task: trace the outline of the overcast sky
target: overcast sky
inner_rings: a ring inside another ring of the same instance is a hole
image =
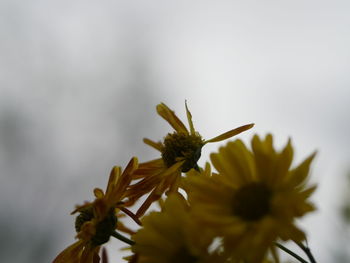
[[[317,182],[319,187],[314,200],[320,211],[302,221],[309,235],[309,243],[320,262],[332,262],[334,249],[341,246],[338,236],[342,229],[336,212],[342,189],[343,178],[349,169],[350,144],[349,133],[350,87],[350,1],[89,1],[0,0],[0,127],[1,209],[1,232],[8,237],[9,243],[2,239],[1,254],[4,262],[48,262],[63,248],[73,242],[73,217],[68,214],[75,205],[92,199],[92,189],[97,186],[105,188],[109,171],[114,164],[124,166],[130,157],[136,155],[142,162],[157,157],[156,153],[142,144],[142,137],[159,140],[171,129],[155,113],[155,105],[163,101],[176,111],[181,118],[185,118],[184,103],[187,99],[197,129],[205,139],[246,123],[256,122],[255,129],[239,137],[248,142],[254,132],[263,135],[270,131],[274,134],[277,146],[282,146],[291,136],[296,150],[296,164],[317,149],[318,154],[312,168],[312,182]],[[209,146],[203,152],[202,164],[206,161],[209,153],[223,143]],[[19,246],[23,249],[21,253],[16,253]]]

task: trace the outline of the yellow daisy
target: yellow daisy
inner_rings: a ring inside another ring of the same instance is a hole
[[[249,263],[261,262],[269,249],[275,250],[274,243],[278,238],[284,240],[291,240],[299,242],[305,239],[305,234],[295,224],[295,219],[315,209],[308,199],[314,190],[316,186],[308,187],[305,182],[308,175],[310,165],[315,155],[314,153],[294,169],[290,169],[293,156],[293,150],[290,140],[281,152],[275,152],[272,135],[268,135],[262,140],[255,135],[252,141],[252,150],[247,149],[243,142],[239,140],[227,143],[226,147],[221,147],[218,153],[211,154],[211,160],[218,173],[211,176],[188,176],[186,189],[193,212],[204,227],[215,228],[217,232],[223,239],[225,251],[237,260],[243,260]]]
[[[201,155],[201,150],[204,144],[221,141],[236,135],[253,127],[253,124],[245,125],[229,131],[222,134],[209,140],[204,140],[194,127],[191,114],[185,103],[189,127],[189,131],[181,120],[176,116],[174,112],[163,103],[156,105],[157,113],[171,125],[176,131],[172,133],[168,133],[162,142],[155,142],[145,137],[144,142],[157,150],[161,152],[161,158],[140,164],[138,169],[134,172],[134,179],[139,181],[130,188],[129,194],[129,198],[134,201],[138,200],[142,196],[151,192],[146,200],[136,213],[137,216],[142,216],[151,204],[162,196],[167,190],[170,192],[177,192],[181,181],[181,172],[187,172],[193,168],[198,169],[197,162]]]
[[[99,262],[99,258],[98,254],[101,246],[109,240],[110,236],[114,236],[123,241],[128,242],[128,239],[116,232],[115,229],[119,229],[119,221],[117,225],[117,218],[116,214],[117,210],[125,210],[122,202],[125,197],[126,191],[132,179],[132,174],[138,166],[137,158],[132,158],[123,172],[121,172],[121,167],[114,167],[111,172],[105,193],[99,188],[94,189],[94,193],[96,198],[93,202],[89,202],[77,207],[72,213],[80,212],[75,221],[75,229],[76,227],[78,241],[65,249],[56,257],[53,263],[92,263]]]
[[[152,212],[142,219],[143,227],[132,237],[136,244],[131,248],[136,255],[131,262],[144,263],[213,263],[211,262],[220,263],[225,261],[215,253],[209,253],[208,248],[212,241],[211,236],[207,234],[205,230],[196,225],[190,214],[190,208],[187,203],[180,194],[170,194],[164,203],[161,212]]]

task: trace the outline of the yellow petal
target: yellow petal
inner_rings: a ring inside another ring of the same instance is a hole
[[[286,146],[280,154],[278,160],[278,169],[277,169],[279,174],[286,174],[289,169],[293,159],[293,148],[291,144],[291,140],[289,139],[287,144]]]
[[[192,116],[189,110],[187,105],[187,101],[185,101],[186,112],[189,125],[190,129],[190,132],[192,135],[195,134],[195,131],[192,119]]]
[[[163,171],[166,167],[164,163],[163,159],[159,158],[161,159],[157,159],[149,161],[144,163],[140,163],[140,164],[138,168],[133,174],[133,179],[138,179],[143,178],[152,174],[157,174]]]
[[[121,167],[117,166],[116,166],[112,168],[109,179],[106,190],[106,195],[109,195],[114,188],[117,182],[119,177],[120,177],[121,171]]]
[[[163,118],[178,132],[180,132],[188,134],[188,130],[187,129],[180,119],[175,115],[174,111],[171,110],[163,103],[159,104],[158,104],[156,108],[159,115]]]
[[[54,259],[53,263],[79,263],[80,261],[81,254],[83,249],[84,242],[81,240],[78,241],[68,247],[64,250]]]
[[[137,169],[138,165],[138,161],[137,157],[133,157],[129,162],[125,168],[123,174],[125,173],[130,174],[131,174]]]
[[[239,134],[253,127],[255,125],[253,124],[247,124],[249,125],[244,125],[229,131],[224,133],[209,140],[207,140],[203,143],[209,143],[221,141],[229,138]]]
[[[159,141],[160,142],[155,142],[147,138],[145,138],[144,137],[143,142],[146,144],[156,149],[156,150],[161,151],[163,147],[163,144]]]
[[[297,167],[290,172],[290,177],[289,179],[291,184],[296,185],[298,185],[304,182],[309,173],[310,166],[312,161],[316,155],[316,152],[315,152],[312,154],[306,159]]]
[[[254,155],[255,162],[257,174],[257,177],[263,180],[269,184],[274,184],[275,165],[277,159],[277,155],[273,147],[273,139],[272,135],[268,134],[262,141],[258,135],[254,135],[251,144]]]
[[[291,140],[289,139],[287,144],[280,154],[279,152],[276,156],[274,173],[272,175],[272,183],[275,185],[281,184],[280,183],[285,180],[292,162],[293,158],[293,148],[291,144]]]
[[[102,198],[104,195],[103,190],[99,188],[95,188],[93,191],[96,198]]]

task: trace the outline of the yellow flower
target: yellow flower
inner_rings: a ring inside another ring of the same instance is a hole
[[[138,166],[137,158],[132,158],[122,174],[120,167],[114,167],[111,172],[105,193],[99,188],[94,189],[94,193],[96,198],[93,202],[89,202],[77,207],[72,213],[80,212],[75,221],[75,229],[76,227],[78,241],[65,249],[56,257],[53,263],[92,263],[99,262],[99,258],[98,254],[101,246],[108,241],[111,235],[120,235],[114,231],[118,228],[116,210],[119,209],[123,210],[123,200],[126,196],[126,191],[132,179],[132,174]]]
[[[170,194],[164,203],[161,212],[151,212],[142,219],[143,227],[132,237],[136,244],[131,248],[136,255],[133,262],[142,263],[213,263],[211,262],[219,263],[224,262],[218,254],[208,252],[208,248],[212,241],[211,237],[192,220],[190,213],[190,208],[187,203],[180,194]]]
[[[138,169],[134,174],[134,179],[140,180],[130,188],[129,198],[135,201],[147,193],[151,192],[146,200],[136,213],[138,217],[142,216],[153,202],[157,200],[168,190],[171,192],[177,192],[181,181],[181,172],[188,172],[191,168],[199,169],[197,163],[201,155],[201,150],[204,144],[221,141],[236,135],[253,127],[253,124],[245,125],[229,131],[222,134],[209,140],[204,140],[198,132],[194,128],[191,114],[186,104],[186,110],[189,127],[189,131],[181,120],[176,116],[174,112],[163,103],[156,106],[158,114],[170,124],[176,131],[172,133],[168,133],[162,142],[156,142],[145,138],[144,142],[157,150],[161,152],[161,158],[140,164]]]
[[[230,254],[233,258],[247,262],[261,262],[269,249],[275,250],[274,243],[277,238],[299,242],[305,239],[305,234],[295,224],[295,219],[315,209],[313,205],[307,200],[316,187],[307,187],[305,181],[308,175],[310,165],[315,155],[314,153],[294,169],[290,169],[293,156],[293,150],[290,140],[281,152],[275,152],[272,135],[268,135],[262,141],[256,134],[252,141],[252,151],[247,148],[241,140],[227,143],[226,147],[221,147],[218,153],[211,154],[211,160],[218,173],[211,176],[188,176],[186,188],[190,204],[193,208],[193,212],[204,227],[215,228],[218,234],[223,237],[223,243],[226,253]]]

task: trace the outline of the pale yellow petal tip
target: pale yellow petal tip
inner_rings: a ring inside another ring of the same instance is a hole
[[[250,129],[254,127],[255,125],[255,123],[251,123],[246,125],[248,130],[249,129]]]
[[[191,114],[188,107],[187,100],[185,100],[185,104],[186,112],[190,114],[191,116]]]
[[[164,103],[159,103],[161,104],[156,105],[156,109],[158,113],[159,113],[164,110],[170,111],[168,110],[170,110],[168,106]]]
[[[131,172],[131,173],[137,169],[138,167],[138,158],[136,157],[132,157],[124,170],[125,171],[127,170]]]
[[[135,156],[131,159],[133,159],[133,162],[135,166],[139,166],[138,165],[139,162],[137,157]]]
[[[315,151],[308,156],[305,160],[304,162],[307,163],[311,164],[312,160],[313,161],[316,156],[318,152],[317,150]]]
[[[103,190],[99,188],[95,188],[93,191],[96,198],[101,198],[105,195],[104,194]]]
[[[315,150],[310,156],[309,158],[314,159],[318,153],[318,150]]]
[[[112,176],[115,177],[113,176],[118,177],[121,173],[121,167],[119,166],[114,166],[112,169],[111,174],[111,178]]]
[[[185,100],[186,116],[187,114],[188,123],[190,128],[190,132],[191,134],[195,134],[195,130],[192,119],[192,115],[188,108],[187,101],[188,100]]]

